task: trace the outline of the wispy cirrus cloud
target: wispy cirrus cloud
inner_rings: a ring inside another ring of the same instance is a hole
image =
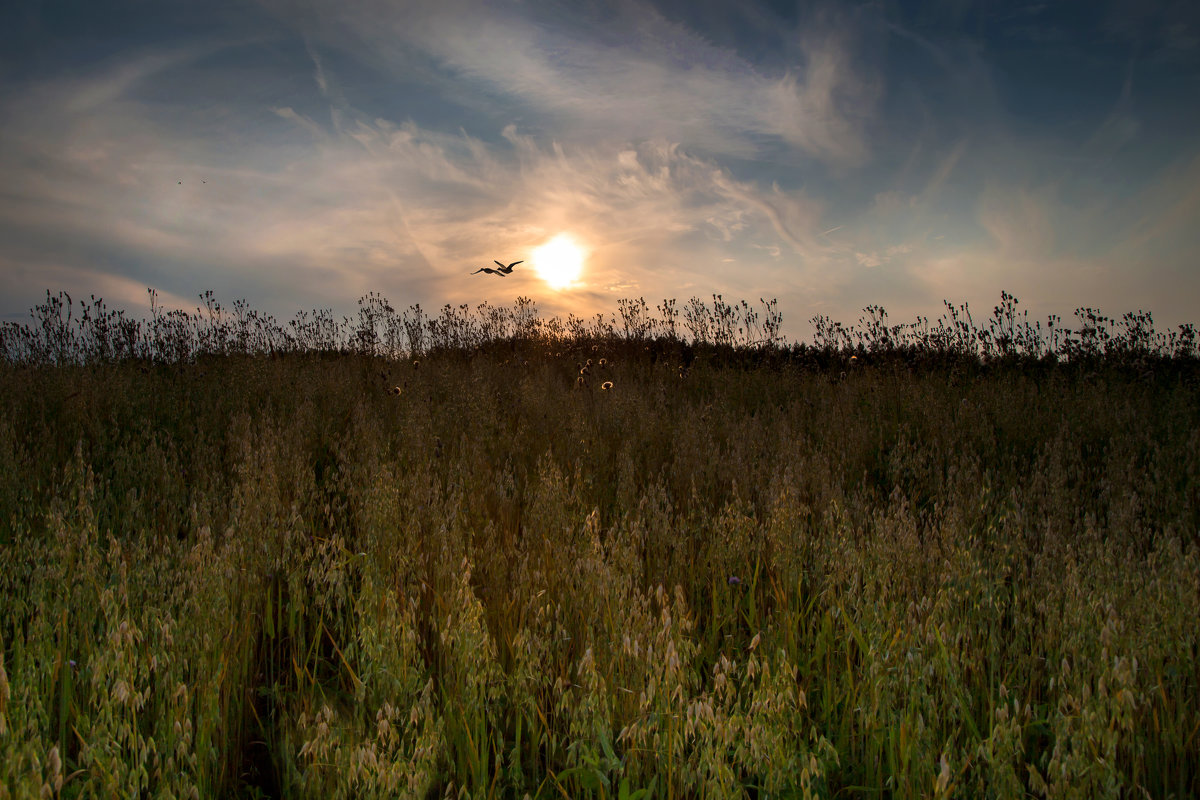
[[[531,24],[528,9],[475,2],[419,2],[399,5],[371,1],[306,5],[323,40],[338,48],[348,40],[365,43],[377,63],[410,63],[415,51],[455,78],[460,102],[474,90],[474,101],[484,109],[499,97],[519,114],[535,114],[537,123],[557,126],[565,139],[571,136],[668,139],[719,154],[752,158],[772,139],[815,157],[841,163],[859,163],[868,153],[863,129],[878,96],[878,81],[853,62],[847,41],[826,28],[820,36],[797,33],[796,62],[765,70],[734,51],[717,45],[646,4],[625,1],[609,7],[580,6],[577,14],[555,5],[554,24]],[[267,4],[281,16],[294,18],[293,5],[283,0]]]

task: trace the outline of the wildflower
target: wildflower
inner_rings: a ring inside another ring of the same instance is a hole
[[[613,387],[613,383],[610,381],[605,381],[601,387],[602,391],[610,391]]]
[[[742,580],[739,576],[735,575],[731,575],[728,579],[728,584],[732,586],[735,585],[739,585],[744,584]]]

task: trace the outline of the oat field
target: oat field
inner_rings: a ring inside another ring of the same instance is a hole
[[[1075,323],[1031,324],[1008,294],[987,321],[951,305],[942,320],[894,326],[873,306],[855,326],[818,318],[814,344],[784,343],[775,305],[623,302],[612,316],[542,320],[533,306],[393,310],[380,296],[365,297],[355,320],[314,311],[283,325],[240,304],[133,318],[59,295],[0,335],[0,797],[309,798],[1187,798],[1200,794],[1200,376],[1194,327],[1157,333],[1147,314],[1112,320],[1082,308]]]

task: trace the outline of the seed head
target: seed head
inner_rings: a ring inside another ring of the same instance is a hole
[[[54,786],[54,792],[60,792],[63,782],[61,758],[59,754],[57,744],[50,751],[47,756],[47,763]]]
[[[613,387],[613,383],[610,381],[605,381],[601,387],[602,391],[610,391]]]
[[[390,394],[397,396],[401,395],[402,391],[401,386],[395,386],[390,390]]]

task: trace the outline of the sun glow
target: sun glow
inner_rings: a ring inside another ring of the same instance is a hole
[[[554,289],[560,290],[570,287],[581,275],[585,254],[584,249],[568,234],[564,233],[554,237],[533,251],[531,261],[539,276]]]

